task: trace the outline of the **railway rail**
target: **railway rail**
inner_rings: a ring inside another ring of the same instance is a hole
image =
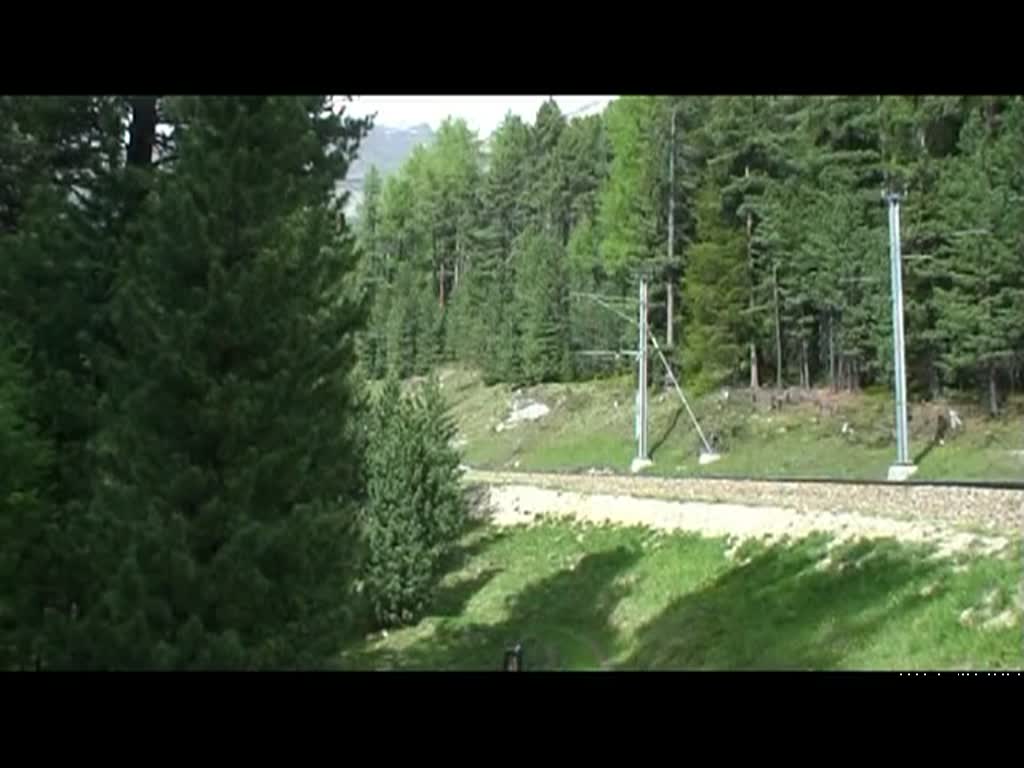
[[[480,469],[466,466],[466,470],[471,473],[521,476],[525,478],[539,476],[592,477],[613,477],[625,479],[642,479],[696,481],[724,481],[742,483],[761,483],[872,486],[897,488],[904,487],[937,487],[1024,491],[1024,480],[1015,481],[935,480],[931,479],[919,480],[893,481],[882,479],[841,478],[788,476],[774,476],[754,477],[710,474],[688,475],[637,475],[605,469],[595,470],[545,470],[541,473],[517,470],[494,470]]]

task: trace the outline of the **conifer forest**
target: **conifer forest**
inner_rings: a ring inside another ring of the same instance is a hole
[[[327,96],[0,96],[0,659],[0,669],[157,669],[318,667],[337,652],[339,633],[414,623],[423,615],[469,514],[449,404],[431,374],[452,363],[480,372],[485,383],[515,386],[592,381],[629,369],[627,362],[589,352],[635,348],[637,330],[613,311],[636,317],[638,272],[650,275],[650,327],[686,389],[698,396],[729,387],[892,391],[893,332],[886,191],[900,191],[908,390],[914,402],[959,393],[996,417],[1021,385],[1024,357],[1024,98],[977,96],[756,96],[617,97],[599,115],[566,115],[549,99],[530,122],[511,114],[487,137],[453,116],[388,176],[369,168],[358,209],[346,215],[339,189],[374,121],[348,115],[344,99]],[[427,383],[411,393],[400,384],[416,376]]]
[[[948,390],[975,392],[994,414],[1019,380],[1024,324],[1024,262],[1020,206],[1024,103],[1018,97],[630,97],[614,100],[602,114],[569,120],[552,101],[543,105],[532,126],[511,115],[485,143],[457,119],[445,123],[432,146],[419,148],[398,173],[383,179],[370,172],[358,221],[363,282],[372,298],[370,321],[359,346],[369,376],[421,374],[442,359],[478,365],[493,382],[571,381],[598,375],[607,363],[575,353],[587,350],[629,348],[634,330],[580,294],[597,294],[635,304],[637,267],[653,272],[649,321],[686,381],[699,390],[735,382],[757,386],[828,386],[849,391],[889,382],[892,374],[892,318],[885,191],[901,191],[908,384],[912,397],[936,397]]]

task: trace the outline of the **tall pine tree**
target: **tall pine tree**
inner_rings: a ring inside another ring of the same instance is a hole
[[[127,262],[116,300],[116,324],[126,356],[114,362],[119,383],[110,397],[102,466],[104,489],[96,505],[110,516],[110,547],[119,556],[101,603],[86,608],[74,665],[167,668],[313,665],[327,652],[353,561],[354,510],[361,495],[360,430],[351,375],[354,364],[353,336],[361,321],[354,286],[355,251],[337,203],[329,200],[367,126],[331,111],[328,97],[250,97],[181,98],[176,105],[184,124],[175,171],[153,188],[141,249]]]
[[[516,291],[517,299],[516,305],[521,351],[523,382],[532,384],[545,381],[568,380],[572,374],[569,340],[568,303],[564,249],[550,232],[530,229],[521,238],[517,245],[514,256],[518,264]]]
[[[687,277],[684,287],[684,299],[687,310],[687,320],[682,363],[684,375],[696,391],[705,391],[730,380],[741,365],[747,332],[748,316],[745,312],[748,283],[748,266],[742,235],[728,226],[721,208],[721,195],[712,182],[708,181],[698,197],[697,218],[697,238],[687,254]]]

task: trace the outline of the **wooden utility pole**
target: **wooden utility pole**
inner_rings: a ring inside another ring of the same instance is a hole
[[[668,207],[668,240],[667,249],[668,263],[666,281],[666,299],[667,307],[666,330],[666,346],[672,349],[674,338],[674,301],[674,290],[673,281],[674,275],[673,264],[674,252],[675,176],[675,165],[674,161],[675,151],[676,117],[676,107],[674,106],[671,115],[671,122],[669,152],[669,184]]]

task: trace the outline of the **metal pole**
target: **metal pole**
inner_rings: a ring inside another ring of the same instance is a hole
[[[886,196],[889,207],[890,250],[893,317],[895,410],[897,438],[897,465],[910,465],[909,450],[906,387],[904,335],[904,314],[902,280],[902,269],[900,243],[899,193],[891,192]]]
[[[689,415],[708,454],[712,454],[713,450],[707,439],[668,362],[654,334],[647,324],[647,337],[663,364],[669,381],[675,388]],[[638,443],[638,460],[647,461],[646,457],[642,455],[639,444],[641,440],[641,424],[647,424],[646,390],[638,386],[635,405],[635,437]],[[630,351],[622,350],[617,352],[608,350],[581,351],[577,354],[595,356],[606,355],[620,357],[630,356],[639,361],[642,356],[647,356],[647,346],[641,343],[638,349]],[[592,300],[637,326],[642,332],[645,324],[643,320],[648,316],[641,311],[640,320],[630,318],[604,301],[597,295],[585,293],[577,293],[573,295]],[[646,294],[641,284],[641,298],[645,298]],[[644,446],[647,442],[646,430],[644,430]],[[638,367],[638,378],[642,375]]]
[[[650,339],[665,368],[668,377],[684,405],[696,429],[706,451],[709,454],[713,453],[713,449],[707,440],[704,433],[699,424],[665,356],[660,348],[654,335],[650,333]]]
[[[673,314],[674,306],[673,266],[674,250],[675,186],[675,166],[674,162],[676,126],[676,109],[674,106],[671,117],[671,128],[669,152],[669,184],[667,253],[668,263],[666,281],[666,297],[667,307],[666,330],[666,346],[671,349],[674,344]]]
[[[639,294],[640,304],[639,308],[638,371],[637,416],[638,421],[637,430],[638,434],[637,459],[645,462],[648,458],[648,408],[647,397],[648,393],[647,378],[648,371],[647,318],[647,298],[648,288],[646,276],[641,276],[640,281]]]

